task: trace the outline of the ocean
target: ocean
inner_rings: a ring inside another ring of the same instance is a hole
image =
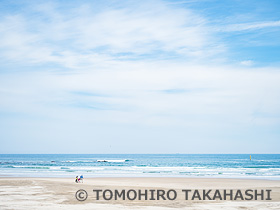
[[[269,179],[280,180],[280,154],[253,154],[250,161],[250,154],[0,154],[0,176],[21,177],[74,177],[80,175],[87,177],[192,177],[235,178]]]

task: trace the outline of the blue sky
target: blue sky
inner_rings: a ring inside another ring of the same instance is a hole
[[[1,145],[0,153],[251,153],[279,153],[280,125],[280,28],[279,1],[241,1],[182,0],[174,1],[1,1],[0,6],[0,136]]]

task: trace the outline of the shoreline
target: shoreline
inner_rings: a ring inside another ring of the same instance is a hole
[[[222,177],[166,177],[162,176],[156,177],[142,177],[130,176],[124,177],[126,176],[120,177],[103,177],[99,176],[101,177],[84,177],[84,179],[92,180],[93,179],[184,179],[203,180],[207,179],[212,180],[234,180],[249,181],[247,180],[256,181],[280,181],[279,179],[274,179],[258,178],[260,179],[254,178],[238,178],[230,177],[226,178]],[[0,180],[5,178],[12,179],[63,179],[75,179],[75,177],[58,177],[38,176],[4,176],[0,175]]]
[[[275,179],[272,177],[267,178],[261,177],[255,178],[257,177],[206,177],[208,176],[202,177],[194,177],[170,176],[122,176],[98,176],[94,177],[90,176],[91,177],[85,177],[84,175],[84,178],[89,179],[107,179],[105,178],[112,179],[143,179],[159,179],[163,178],[170,179],[207,179],[214,180],[212,179],[223,180],[253,180],[257,181],[261,180],[268,181],[280,181],[280,179]],[[46,179],[74,179],[75,177],[76,176],[69,177],[71,176],[66,176],[64,177],[60,176],[54,177],[56,176],[19,176],[1,175],[0,173],[0,179],[6,178],[25,179],[41,179],[39,178]]]

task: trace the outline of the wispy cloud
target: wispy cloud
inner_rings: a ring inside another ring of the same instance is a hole
[[[207,58],[223,52],[223,46],[213,42],[214,37],[211,31],[207,31],[205,19],[197,14],[188,9],[170,7],[158,1],[156,2],[135,3],[130,7],[121,8],[104,7],[97,11],[90,5],[79,5],[78,8],[62,9],[55,4],[42,4],[30,9],[28,13],[22,14],[10,15],[3,18],[0,23],[2,30],[0,38],[1,49],[0,53],[2,58],[26,63],[55,63],[68,68],[86,67],[93,65],[120,59],[133,59],[139,56],[146,59],[152,58],[163,59],[167,59],[177,56],[187,59]]]
[[[240,62],[241,64],[242,65],[247,66],[251,66],[255,63],[251,60],[245,60]]]
[[[219,29],[222,31],[232,32],[237,31],[255,30],[263,29],[271,27],[280,27],[280,21],[268,21],[264,22],[259,22],[243,23],[228,25],[223,28]]]

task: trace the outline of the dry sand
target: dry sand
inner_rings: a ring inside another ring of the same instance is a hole
[[[84,180],[84,183],[75,183],[74,179],[64,178],[14,178],[2,177],[0,180],[0,209],[63,209],[67,210],[76,209],[98,209],[103,210],[122,209],[149,209],[153,210],[168,209],[186,209],[190,210],[197,209],[225,209],[229,210],[234,209],[250,209],[254,210],[265,209],[280,209],[280,181],[268,180],[215,179],[203,178],[200,179],[196,178],[89,178]],[[182,189],[200,190],[207,189],[219,190],[256,189],[272,190],[271,195],[272,200],[268,201],[264,200],[242,201],[213,201],[185,200],[184,194],[182,193]],[[174,189],[178,194],[176,200],[171,201],[169,200],[150,200],[146,201],[137,199],[133,201],[127,200],[109,200],[111,201],[101,200],[97,201],[92,189],[102,189],[119,190],[123,189],[127,190],[132,189],[145,191],[143,190],[158,189],[166,190]],[[86,201],[76,201],[75,194],[78,189],[85,189],[88,193],[88,197]]]

